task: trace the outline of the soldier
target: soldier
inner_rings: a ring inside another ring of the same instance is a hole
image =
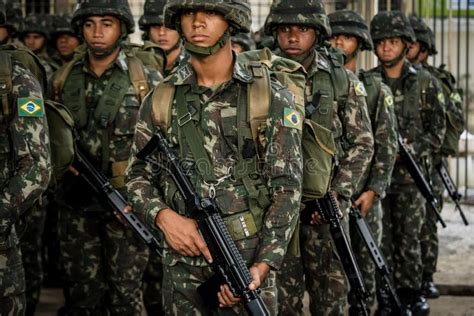
[[[1,91],[0,127],[2,136],[0,142],[1,184],[0,211],[0,315],[24,315],[26,306],[25,293],[25,278],[16,226],[20,216],[33,205],[47,187],[49,181],[51,169],[49,147],[49,139],[41,86],[31,72],[11,56],[8,51],[11,47],[0,46],[0,67],[2,74],[0,81]],[[3,0],[0,4],[0,25],[6,24],[5,6]]]
[[[66,15],[58,16],[53,20],[53,25],[52,30],[50,36],[57,53],[53,58],[54,62],[60,66],[72,60],[74,53],[75,49],[81,44],[81,40],[80,36],[73,31],[71,24],[71,17]]]
[[[380,245],[382,234],[382,215],[381,200],[385,195],[385,189],[389,184],[398,148],[397,139],[396,122],[393,104],[393,98],[390,88],[381,81],[381,77],[373,73],[369,73],[356,69],[359,52],[366,50],[374,50],[368,27],[362,16],[351,10],[342,10],[328,15],[332,32],[331,45],[342,50],[345,56],[345,67],[358,75],[359,79],[363,82],[367,92],[367,103],[375,142],[373,159],[363,176],[354,197],[354,204],[358,207],[370,226],[376,242]],[[363,276],[367,289],[371,294],[368,301],[369,307],[375,304],[375,266],[370,255],[369,250],[360,238],[351,222],[350,229],[352,247]],[[349,310],[351,315],[360,315],[360,310],[353,304]]]
[[[21,22],[22,17],[21,16],[21,10],[15,8],[13,3],[6,3],[6,14],[7,18],[4,23],[0,27],[0,45],[8,44],[12,44],[19,29]]]
[[[273,3],[265,25],[266,33],[274,36],[278,45],[277,54],[298,62],[303,65],[307,72],[307,78],[305,98],[306,116],[317,123],[333,131],[339,165],[330,188],[336,193],[341,210],[346,213],[343,219],[344,224],[348,225],[347,213],[350,199],[354,194],[359,180],[372,159],[373,151],[373,137],[365,99],[366,93],[363,85],[354,74],[344,69],[334,55],[322,53],[317,49],[325,50],[320,45],[331,33],[328,19],[321,0],[310,0],[290,1],[286,0]],[[302,259],[288,254],[277,280],[278,287],[279,313],[284,315],[295,314],[302,314],[302,301],[304,292],[303,273],[306,281],[306,289],[310,295],[310,312],[315,315],[344,315],[348,287],[341,263],[335,254],[328,225],[323,225],[318,218],[313,218],[317,225],[302,224],[300,230],[301,251]]]
[[[246,0],[223,1],[219,0],[196,0],[192,1],[170,0],[165,7],[165,26],[178,29],[190,56],[166,80],[155,89],[153,96],[146,99],[141,108],[130,163],[127,186],[132,204],[152,228],[162,232],[165,239],[163,254],[163,301],[166,314],[210,314],[195,288],[212,276],[212,268],[207,264],[212,259],[209,251],[198,231],[194,220],[186,217],[184,205],[173,197],[173,183],[170,176],[164,172],[155,175],[142,161],[136,159],[135,154],[143,147],[158,128],[154,118],[167,105],[171,114],[169,124],[161,127],[170,143],[183,161],[187,161],[185,168],[199,196],[204,197],[215,196],[215,200],[238,248],[250,268],[252,279],[249,289],[263,288],[261,294],[272,315],[276,313],[275,269],[279,269],[297,220],[301,193],[301,121],[291,93],[272,78],[264,89],[269,92],[270,106],[266,126],[261,138],[253,139],[246,113],[249,108],[247,90],[258,79],[247,65],[236,59],[231,47],[230,37],[233,33],[250,31],[251,17],[250,6]],[[235,315],[244,313],[243,308],[225,284],[217,295],[220,305],[217,314]],[[234,173],[235,167],[243,162],[243,155],[253,167],[243,169],[241,174]],[[168,103],[161,99],[160,89],[172,89],[172,97]],[[183,121],[178,112],[190,110],[187,131],[183,127]],[[203,152],[190,149],[189,142],[202,144]],[[285,116],[291,114],[294,119],[291,124]],[[206,161],[205,171],[197,166]],[[242,227],[249,227],[246,235]]]
[[[464,129],[464,123],[463,104],[461,96],[455,87],[456,83],[453,75],[442,66],[438,68],[432,66],[427,63],[428,56],[436,54],[435,40],[433,32],[427,26],[427,35],[429,44],[426,50],[421,51],[418,58],[418,62],[435,77],[440,81],[443,91],[446,104],[446,133],[445,138],[439,152],[433,156],[433,167],[445,162],[449,155],[457,155],[459,138]],[[422,228],[421,246],[422,252],[423,269],[422,290],[424,295],[428,298],[438,298],[440,294],[433,281],[433,275],[436,271],[439,243],[437,231],[436,218],[433,212],[428,212],[426,216],[426,220]],[[433,189],[438,197],[442,210],[443,200],[444,185],[436,168],[433,168],[430,175]],[[415,32],[418,41],[419,36],[415,28]]]
[[[249,33],[239,33],[231,37],[232,47],[233,49],[237,54],[243,52],[256,49],[255,48],[255,44]]]
[[[413,155],[420,167],[429,166],[429,156],[440,148],[445,132],[444,105],[437,82],[423,71],[418,71],[405,59],[410,43],[415,41],[414,33],[407,18],[400,11],[384,12],[377,13],[371,21],[371,35],[374,42],[375,51],[381,65],[370,71],[381,74],[384,81],[391,89],[394,96],[395,112],[398,122],[398,129],[400,134],[411,149]],[[421,284],[422,270],[420,240],[420,234],[426,211],[424,199],[402,161],[397,158],[387,196],[382,202],[384,212],[383,217],[383,251],[394,270],[394,279],[398,294],[405,307],[412,311],[414,315],[426,315],[430,310],[426,300],[421,293]],[[390,304],[380,299],[379,304],[379,310],[383,312]]]
[[[81,35],[87,47],[83,55],[66,64],[53,76],[53,99],[62,101],[69,109],[74,119],[77,136],[76,145],[95,162],[96,167],[109,177],[113,186],[125,194],[124,177],[141,99],[161,78],[159,73],[148,68],[133,54],[124,52],[122,45],[128,35],[134,31],[134,21],[127,0],[96,0],[80,2],[72,18],[73,32]],[[148,252],[143,243],[134,236],[132,230],[120,223],[110,211],[109,206],[103,203],[78,175],[77,169],[72,171],[61,186],[66,190],[58,200],[61,205],[58,230],[63,267],[65,274],[65,305],[62,311],[67,315],[138,315],[141,311],[141,292],[142,278],[148,257]]]
[[[142,31],[144,31],[143,38],[145,40],[150,40],[162,49],[163,49],[166,55],[166,59],[165,76],[182,61],[186,56],[179,34],[176,30],[169,28],[164,25],[163,9],[167,1],[163,0],[146,0],[144,8],[144,14],[139,21],[139,26]]]

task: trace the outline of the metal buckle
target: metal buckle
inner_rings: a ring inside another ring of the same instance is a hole
[[[189,113],[184,114],[182,117],[178,118],[178,124],[180,127],[186,124],[191,121],[192,117],[191,113],[187,112]]]

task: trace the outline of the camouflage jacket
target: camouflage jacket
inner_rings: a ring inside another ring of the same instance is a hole
[[[237,246],[249,264],[253,262],[265,262],[275,268],[279,268],[297,222],[300,207],[302,171],[301,130],[284,125],[286,111],[295,111],[292,94],[277,82],[271,81],[272,98],[263,141],[265,145],[261,159],[260,179],[269,192],[270,205],[262,213],[262,227],[256,235],[236,241]],[[198,86],[196,76],[189,62],[185,61],[164,81],[169,81],[178,89],[185,89],[185,100],[190,99],[192,119],[203,139],[205,150],[213,164],[212,171],[217,179],[228,176],[231,168],[238,164],[239,154],[237,111],[247,107],[247,87],[252,81],[252,73],[241,63],[235,62],[232,80],[212,89]],[[136,159],[135,155],[147,142],[157,128],[153,119],[152,98],[148,97],[142,105],[129,164],[127,188],[129,192],[129,199],[137,213],[141,214],[148,225],[156,230],[155,218],[161,209],[170,207],[181,214],[185,214],[184,204],[175,193],[176,189],[169,176],[164,172],[152,173],[152,166]],[[198,195],[204,197],[209,196],[209,186],[205,184],[195,167],[196,162],[180,132],[178,125],[176,99],[177,91],[172,105],[170,126],[166,134],[171,147],[179,156]],[[241,180],[226,180],[216,187],[216,202],[225,220],[233,215],[249,211],[249,195]],[[184,257],[169,249],[165,243],[163,258],[163,264],[173,264],[179,261],[194,265],[206,265],[203,258]]]
[[[372,158],[374,149],[374,141],[365,97],[366,93],[359,79],[351,72],[346,70],[349,81],[349,90],[347,96],[347,100],[343,106],[334,110],[334,117],[332,121],[332,131],[334,135],[339,163],[336,173],[332,182],[332,187],[335,192],[348,199],[355,193],[358,184],[361,178],[368,166]],[[311,65],[307,71],[307,76],[306,103],[311,102],[314,92],[313,87],[318,85],[313,83],[314,77],[318,71],[328,71],[331,64],[326,57],[316,51],[315,58]]]
[[[394,97],[395,109],[395,113],[398,123],[398,131],[402,137],[407,139],[407,143],[411,147],[413,156],[418,162],[419,166],[428,171],[430,164],[430,156],[439,149],[442,143],[446,129],[445,114],[444,96],[438,81],[424,70],[416,70],[407,60],[403,67],[401,77],[395,80],[386,79],[381,65],[371,70],[382,75],[383,80],[390,87]],[[401,189],[400,185],[414,183],[411,177],[401,161],[397,161],[392,175],[392,184]]]
[[[10,113],[9,118],[5,117],[5,110],[3,102],[0,118],[0,178],[1,191],[0,200],[0,280],[0,297],[17,294],[24,291],[24,280],[18,278],[24,273],[18,269],[21,265],[20,257],[15,255],[11,248],[17,246],[18,240],[15,230],[15,223],[23,212],[30,208],[46,189],[49,181],[51,168],[48,131],[41,87],[39,83],[27,69],[13,61],[12,73],[12,93],[8,95],[9,108]]]
[[[358,195],[365,191],[371,190],[375,192],[379,198],[384,198],[386,187],[389,185],[398,149],[397,136],[397,123],[394,110],[394,105],[392,92],[388,86],[382,82],[380,77],[365,73],[361,71],[358,75],[360,79],[364,84],[367,92],[367,102],[374,138],[374,156],[359,184]]]
[[[109,97],[117,96],[124,91],[124,95],[113,122],[108,122],[106,126],[97,117],[96,109],[104,96],[104,92],[113,76],[123,74],[128,78],[128,65],[126,56],[122,50],[111,67],[99,77],[90,69],[87,54],[75,64],[65,83],[59,102],[65,104],[70,110],[75,120],[79,146],[84,151],[99,165],[105,165],[128,160],[139,109],[140,101],[130,81],[125,83],[126,91],[110,89],[115,94]],[[159,73],[144,66],[144,71],[150,90],[159,83],[162,78]],[[73,95],[79,95],[85,99],[85,110],[72,99]],[[86,78],[76,81],[77,77],[72,78],[73,72]],[[114,176],[112,170],[102,170],[110,176]],[[108,156],[107,161],[103,161],[103,158]],[[80,81],[85,82],[83,87]]]

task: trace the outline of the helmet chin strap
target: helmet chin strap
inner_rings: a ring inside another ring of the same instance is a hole
[[[186,40],[184,40],[184,46],[187,51],[193,55],[198,56],[204,57],[209,56],[214,54],[223,47],[227,43],[230,38],[230,34],[228,30],[226,30],[219,40],[213,46],[209,47],[205,47],[197,46],[192,44]]]
[[[391,68],[398,64],[400,60],[404,59],[408,52],[409,48],[406,46],[400,55],[396,57],[389,61],[381,61],[381,62],[384,67]]]
[[[120,45],[121,42],[122,41],[118,40],[111,46],[107,48],[104,48],[96,49],[89,46],[88,47],[88,53],[90,53],[96,59],[100,59],[98,60],[104,59],[109,56],[116,51],[116,50]]]

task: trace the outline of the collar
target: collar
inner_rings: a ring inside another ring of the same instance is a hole
[[[128,68],[127,57],[124,51],[120,48],[120,49],[119,53],[117,57],[107,70],[103,73],[105,73],[114,68],[115,67],[124,72],[128,72]],[[93,73],[90,68],[89,60],[87,54],[85,54],[83,59],[79,61],[75,64],[82,64],[84,72]]]

